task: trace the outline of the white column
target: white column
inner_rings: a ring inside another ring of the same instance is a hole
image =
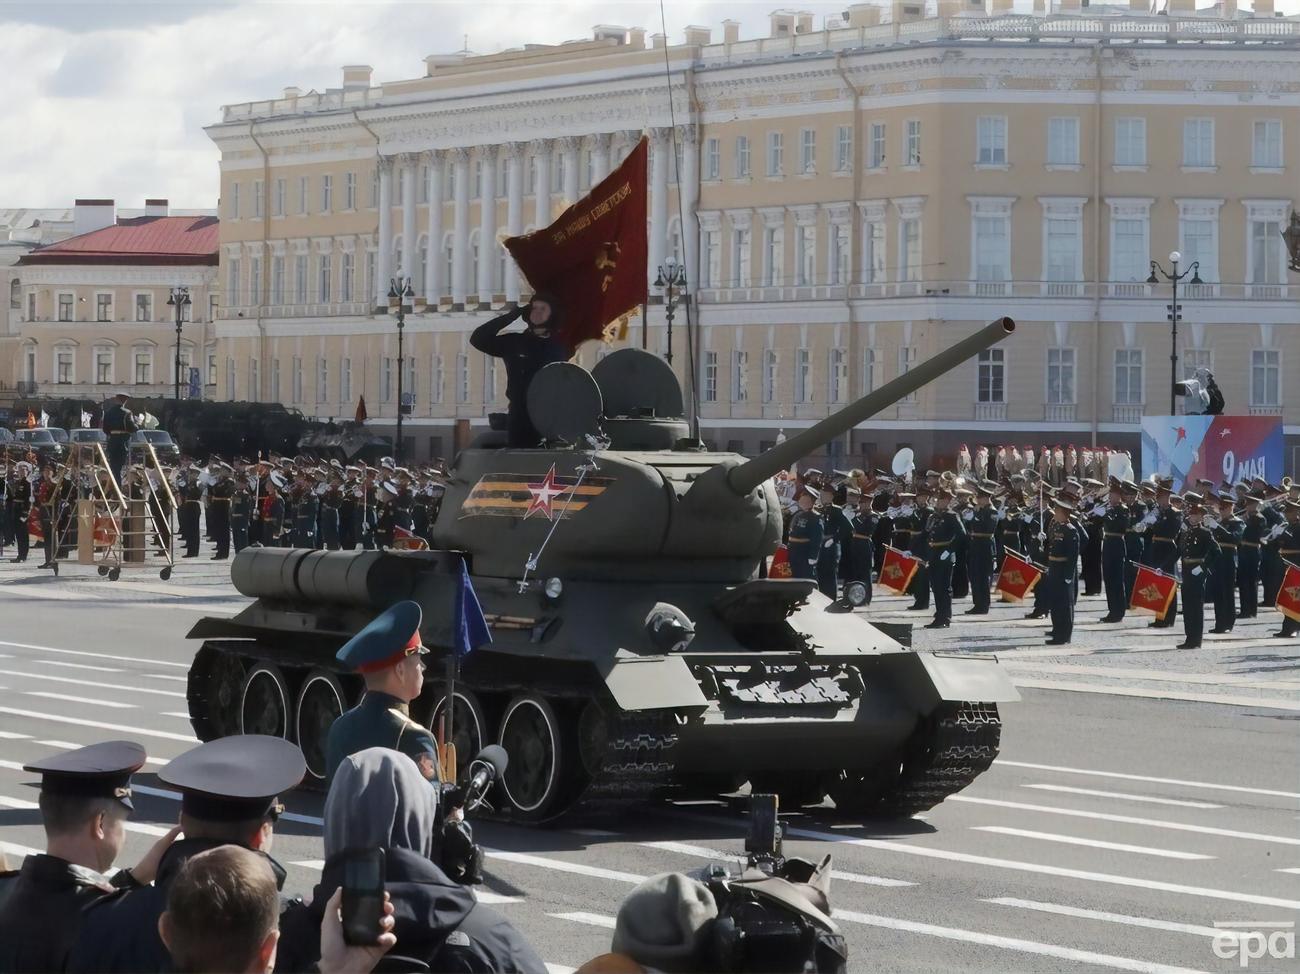
[[[375,307],[386,309],[388,301],[389,279],[391,275],[390,262],[392,243],[392,158],[381,156],[378,161],[379,177],[378,211],[378,234],[375,279],[372,283],[375,292],[373,296]]]
[[[563,189],[566,206],[575,202],[579,197],[579,171],[581,139],[576,137],[567,137],[560,142],[564,153],[564,184]]]
[[[510,236],[518,236],[523,230],[524,145],[520,143],[511,143],[503,148],[507,153],[507,231]],[[507,301],[517,303],[520,298],[520,277],[517,266],[512,258],[507,254],[505,265],[505,279],[503,286]]]
[[[589,142],[592,160],[592,182],[594,186],[610,173],[610,135],[605,133],[590,135]]]
[[[476,290],[480,305],[490,305],[495,288],[493,284],[497,259],[496,222],[496,172],[497,146],[484,146],[479,149],[479,157],[482,171],[480,193],[480,252]]]
[[[419,155],[415,153],[406,153],[401,158],[403,183],[402,196],[402,234],[403,238],[402,259],[403,266],[396,269],[396,274],[414,278],[414,268],[418,253],[416,225],[416,189],[418,178]]]
[[[535,215],[534,219],[535,229],[543,229],[551,223],[550,183],[551,179],[551,156],[553,148],[550,140],[535,140],[530,144],[535,162],[536,181],[535,190]]]
[[[430,173],[427,234],[429,240],[425,272],[425,297],[430,306],[436,305],[444,292],[446,282],[442,281],[443,263],[441,259],[444,185],[443,178],[444,157],[440,151],[432,151],[426,154]]]
[[[651,221],[648,255],[648,276],[651,283],[655,279],[659,268],[663,264],[667,250],[668,178],[671,147],[668,129],[653,129],[651,141],[651,187],[650,191]]]
[[[687,291],[694,297],[699,279],[699,230],[696,213],[699,193],[698,176],[697,133],[694,125],[686,125],[679,129],[678,136],[682,144],[682,168],[679,179],[678,191],[680,195],[684,219],[682,230]]]
[[[454,170],[454,232],[451,288],[453,307],[463,310],[466,301],[467,285],[469,218],[469,149],[457,148],[450,151]]]

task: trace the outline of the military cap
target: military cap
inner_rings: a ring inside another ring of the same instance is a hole
[[[1204,499],[1203,495],[1199,492],[1185,491],[1180,499],[1187,503],[1198,504],[1202,503]]]
[[[159,779],[182,791],[182,813],[207,821],[245,821],[262,818],[279,808],[277,800],[279,795],[297,786],[305,776],[306,766],[299,747],[279,737],[253,734],[224,737],[204,743],[171,760],[159,773]]]
[[[1202,487],[1209,488],[1213,488],[1214,482],[1208,479],[1204,478],[1198,478],[1196,481],[1197,485]]]
[[[1105,486],[1102,482],[1092,478],[1085,478],[1082,482],[1083,486],[1095,489]],[[1118,478],[1112,478],[1113,481]]]
[[[1232,494],[1230,490],[1221,490],[1217,495],[1218,501],[1220,505],[1235,505],[1237,500],[1234,494]]]
[[[131,775],[144,765],[146,750],[136,742],[118,740],[99,743],[58,754],[24,765],[22,770],[41,774],[42,793],[91,798],[115,799],[128,809],[132,809],[130,782]]]
[[[1052,499],[1052,506],[1060,508],[1069,511],[1074,511],[1076,507],[1073,501],[1065,496],[1057,496]]]
[[[1245,498],[1245,503],[1261,503],[1265,500],[1264,496],[1258,493],[1253,492],[1247,494]]]
[[[805,484],[801,493],[813,498],[814,500],[818,500],[820,496],[820,492],[814,486]]]
[[[940,478],[941,474],[938,472],[931,469],[927,469],[924,476],[928,479],[933,478]]]
[[[273,471],[269,476],[269,479],[272,485],[281,490],[285,488],[287,481],[283,475],[277,471]]]
[[[910,500],[916,498],[916,493],[908,491],[900,491],[895,496],[901,500]]]
[[[396,665],[408,656],[417,653],[424,654],[428,651],[422,644],[419,632],[423,611],[417,602],[406,600],[397,603],[385,610],[349,640],[337,653],[337,660],[351,670],[363,673],[379,671]]]
[[[955,497],[961,498],[962,497],[973,497],[976,491],[965,487],[959,487],[953,492]]]

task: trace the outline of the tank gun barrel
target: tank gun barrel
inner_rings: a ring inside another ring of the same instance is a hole
[[[852,428],[973,356],[991,347],[1011,334],[1016,326],[1010,317],[1002,317],[875,390],[751,460],[730,469],[727,474],[728,486],[738,494],[746,494],[764,481]]]

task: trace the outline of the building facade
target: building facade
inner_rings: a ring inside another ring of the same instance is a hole
[[[228,107],[208,132],[221,151],[221,281],[229,300],[217,310],[217,396],[279,400],[320,416],[350,416],[362,394],[373,421],[391,427],[396,411],[396,325],[383,309],[392,275],[410,276],[417,300],[405,328],[408,456],[445,455],[504,404],[504,374],[468,347],[472,327],[527,292],[499,240],[544,224],[614,166],[644,132],[651,140],[648,279],[670,256],[685,265],[691,307],[675,309],[672,360],[699,407],[704,435],[718,447],[752,453],[890,379],[991,319],[1008,314],[1020,324],[1013,339],[892,407],[829,448],[832,463],[880,463],[902,444],[940,460],[965,443],[1136,445],[1141,415],[1168,413],[1171,383],[1170,285],[1149,283],[1150,261],[1181,253],[1179,299],[1178,374],[1210,366],[1233,412],[1282,416],[1293,454],[1300,439],[1300,280],[1287,278],[1282,232],[1300,193],[1300,21],[1220,8],[1155,17],[1111,9],[1017,16],[945,0],[937,17],[911,4],[850,7],[846,21],[814,31],[811,14],[774,13],[769,37],[743,40],[729,21],[718,44],[708,28],[688,28],[680,46],[636,29],[597,26],[591,40],[484,55],[430,56],[423,78],[373,85],[368,67],[345,67],[341,88]],[[654,298],[627,340],[667,352],[667,308]],[[577,357],[588,366],[607,349],[589,344]]]
[[[218,303],[217,276],[218,223],[215,216],[170,215],[167,200],[147,200],[144,216],[122,217],[111,200],[78,200],[74,208],[73,233],[62,240],[30,251],[17,260],[15,282],[11,288],[11,357],[6,363],[8,383],[24,396],[70,397],[101,401],[119,392],[141,397],[174,394],[177,344],[174,307],[167,304],[175,287],[188,287],[190,304],[183,306],[179,348],[183,395],[188,395],[190,368],[198,368],[210,395],[215,391],[217,351],[213,323]]]

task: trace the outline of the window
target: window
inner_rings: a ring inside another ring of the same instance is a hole
[[[908,119],[905,124],[905,135],[903,165],[911,167],[921,166],[921,121],[916,119]]]
[[[702,353],[702,400],[707,403],[717,402],[718,396],[718,357],[716,351],[707,350]]]
[[[1181,355],[1182,370],[1184,379],[1192,378],[1199,369],[1213,371],[1212,360],[1212,353],[1211,349],[1195,348],[1185,348]]]
[[[719,238],[721,233],[717,230],[703,230],[701,234],[701,246],[700,287],[705,288],[718,287],[720,282],[720,247]]]
[[[308,213],[309,191],[309,179],[305,176],[300,176],[298,180],[298,214],[303,215]]]
[[[764,364],[762,380],[762,398],[764,403],[771,403],[775,401],[778,384],[779,352],[775,349],[769,348],[764,350]]]
[[[284,258],[276,253],[271,259],[271,304],[284,304]]]
[[[1281,407],[1281,374],[1280,365],[1281,351],[1273,349],[1252,350],[1251,361],[1251,405],[1257,407]]]
[[[732,352],[731,398],[732,402],[741,403],[748,401],[748,354],[746,350],[737,349]]]
[[[253,214],[254,218],[261,218],[264,213],[264,185],[262,180],[255,180],[253,184]]]
[[[1047,353],[1047,403],[1057,405],[1075,405],[1075,350],[1071,348],[1048,348]]]
[[[564,189],[567,165],[566,164],[566,153],[560,152],[553,155],[551,168],[552,180],[552,193],[562,193]]]
[[[735,179],[747,179],[751,176],[750,144],[747,136],[737,136],[735,144]]]
[[[392,400],[393,394],[393,384],[394,380],[393,371],[393,360],[388,357],[383,357],[380,362],[381,368],[380,381],[380,398],[381,402],[388,402]]]
[[[797,233],[796,242],[796,286],[811,286],[816,283],[816,227],[811,225],[801,225],[796,228]]]
[[[1144,282],[1149,275],[1148,236],[1149,222],[1146,217],[1139,217],[1112,218],[1112,245],[1111,280],[1118,282]]]
[[[329,213],[333,209],[332,192],[333,185],[331,174],[324,174],[321,178],[321,213]]]
[[[796,359],[794,381],[794,399],[796,403],[811,403],[813,399],[810,353],[808,348],[800,348],[796,350]]]
[[[318,299],[320,303],[325,304],[331,302],[331,287],[332,281],[331,254],[321,254],[318,261]]]
[[[846,402],[848,393],[848,373],[847,354],[845,350],[841,348],[830,349],[828,367],[828,383],[827,402],[833,404]]]
[[[1144,403],[1143,372],[1143,350],[1135,348],[1120,348],[1115,350],[1115,390],[1114,403],[1122,405],[1137,405]]]
[[[238,220],[240,216],[240,184],[237,182],[232,182],[230,186],[229,209],[228,215],[230,219]]]
[[[816,170],[816,132],[812,129],[802,129],[801,134],[800,172],[804,174],[814,174]]]
[[[1007,166],[1007,120],[1005,116],[982,116],[977,119],[977,164],[983,166]]]
[[[345,357],[340,360],[339,381],[339,401],[343,403],[350,403],[351,399],[351,358]]]
[[[1183,266],[1190,267],[1194,261],[1199,264],[1198,273],[1201,279],[1209,284],[1219,282],[1218,259],[1217,220],[1198,215],[1194,217],[1186,217],[1180,220],[1180,250],[1183,256]]]
[[[295,404],[303,402],[303,384],[302,361],[300,357],[296,356],[292,358],[292,373],[291,377],[292,389],[292,400]]]
[[[134,382],[138,385],[147,385],[152,383],[153,361],[152,349],[146,348],[138,348],[133,351],[134,371]]]
[[[1250,253],[1249,284],[1279,284],[1283,282],[1284,242],[1281,233],[1283,224],[1280,220],[1252,218],[1250,222],[1249,249]]]
[[[60,293],[58,296],[58,320],[62,322],[70,322],[74,320],[74,295],[67,293]]]
[[[720,142],[718,138],[710,138],[705,141],[704,160],[704,181],[717,181],[720,177]]]
[[[345,252],[340,257],[340,300],[345,303],[349,303],[354,300],[355,256],[352,252]]]
[[[1141,117],[1116,118],[1115,127],[1115,150],[1114,165],[1119,166],[1147,166],[1146,131],[1146,119]]]
[[[1282,124],[1280,120],[1256,120],[1253,125],[1252,166],[1256,168],[1279,169],[1283,166],[1282,133]]]
[[[114,380],[113,373],[113,351],[109,348],[96,348],[94,352],[95,372],[95,383],[100,384],[112,384]]]
[[[206,380],[205,384],[215,386],[217,381],[217,358],[215,350],[210,347],[206,351]]]
[[[886,231],[884,217],[877,219],[869,219],[864,223],[863,234],[863,284],[878,284],[886,281]]]
[[[835,156],[835,171],[842,173],[852,171],[853,138],[851,126],[840,125],[836,129]]]
[[[253,256],[250,261],[250,303],[261,305],[262,302],[262,263],[259,257]]]
[[[285,178],[277,178],[274,183],[273,198],[273,216],[278,217],[283,217],[286,211],[287,189],[287,183]]]
[[[1046,162],[1048,166],[1079,166],[1079,119],[1073,116],[1068,117],[1053,117],[1048,119],[1048,140]]]
[[[886,125],[878,122],[870,124],[868,132],[868,169],[876,170],[884,168],[886,157]]]
[[[777,177],[783,175],[783,132],[769,132],[767,138],[767,167],[766,172],[769,177]]]
[[[55,381],[59,384],[71,384],[74,380],[74,350],[69,347],[60,347],[55,349],[56,371]]]
[[[915,217],[899,220],[900,249],[899,277],[901,281],[911,282],[920,281],[922,277],[921,224],[920,219]]]
[[[833,285],[843,285],[849,283],[849,266],[850,254],[849,225],[844,223],[832,224],[829,231],[829,240],[830,248],[828,264],[828,271],[829,283]]]
[[[874,348],[864,348],[862,382],[862,393],[865,394],[874,391],[876,384],[877,357]]]
[[[317,403],[326,403],[328,400],[328,360],[322,356],[318,361],[318,369],[316,385],[316,399]]]
[[[237,258],[233,258],[229,260],[228,273],[228,294],[227,303],[237,307],[243,303],[241,290],[240,271],[240,263]]]
[[[435,354],[432,359],[430,377],[430,403],[438,404],[444,402],[444,368],[443,355]]]
[[[305,304],[308,299],[308,257],[304,254],[295,255],[295,304]]]
[[[1211,168],[1215,166],[1214,139],[1214,120],[1206,118],[1184,119],[1183,134],[1183,166],[1191,168]]]
[[[226,393],[228,400],[234,401],[236,393],[236,366],[234,358],[228,357],[226,361]]]
[[[743,288],[749,287],[751,282],[751,232],[747,227],[733,230],[731,286]]]
[[[898,375],[902,376],[909,372],[916,362],[917,356],[917,350],[915,346],[900,346],[897,354],[898,368]],[[916,403],[916,393],[912,392],[898,401],[905,403]]]
[[[27,312],[26,321],[36,321],[36,295],[34,291],[27,295]],[[20,283],[18,279],[14,279],[15,284]]]
[[[763,285],[772,287],[781,286],[784,260],[784,231],[782,227],[769,226],[764,229],[764,246]]]
[[[973,280],[985,282],[1004,282],[1010,280],[1010,213],[1003,215],[977,214],[973,219],[974,248],[973,269]]]
[[[977,403],[1006,403],[1005,366],[1004,349],[994,348],[979,353],[977,363]]]
[[[462,352],[457,355],[456,365],[457,373],[457,403],[464,404],[469,402],[470,382],[468,356]]]
[[[345,201],[344,206],[345,210],[350,211],[355,210],[357,202],[356,196],[357,184],[357,173],[350,171],[344,174]]]
[[[1081,279],[1081,220],[1074,216],[1048,216],[1045,221],[1045,256],[1044,279],[1050,282],[1075,282]]]
[[[140,322],[148,322],[153,320],[152,309],[152,295],[141,293],[135,295],[135,321]]]
[[[96,294],[96,321],[101,322],[108,322],[112,321],[112,294]]]

